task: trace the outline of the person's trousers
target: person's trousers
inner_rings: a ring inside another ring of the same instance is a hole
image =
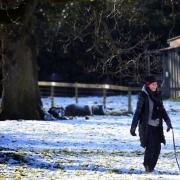
[[[157,163],[159,156],[161,148],[160,135],[160,128],[158,127],[150,126],[149,124],[148,128],[147,139],[146,143],[147,142],[144,155],[144,161],[143,165],[144,163],[145,169],[147,166],[149,170],[153,170],[155,167]]]

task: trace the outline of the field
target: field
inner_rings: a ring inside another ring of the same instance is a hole
[[[161,154],[155,171],[149,174],[145,173],[142,163],[144,149],[139,146],[139,136],[133,137],[129,134],[129,130],[132,119],[132,114],[112,116],[111,115],[101,116],[75,117],[70,120],[55,120],[51,117],[45,121],[20,120],[8,121],[0,121],[1,132],[0,130],[0,179],[4,180],[9,179],[34,179],[32,180],[40,179],[45,180],[52,179],[69,179],[96,180],[139,179],[179,179],[180,173],[175,162],[172,140],[172,135],[171,130],[168,134],[165,130],[167,125],[164,123],[164,130],[167,142],[166,146],[162,145]],[[180,125],[179,121],[180,113],[180,102],[169,101],[165,101],[164,104],[172,121],[175,134],[178,158],[180,161]],[[127,97],[123,96],[108,97],[107,111],[115,112],[119,112],[127,108]],[[81,104],[94,104],[101,103],[101,98],[97,97],[87,97],[80,100]],[[55,102],[57,106],[68,104],[73,101],[71,98],[57,98]],[[50,101],[48,97],[43,100],[45,109],[48,109]],[[133,96],[133,110],[135,107],[137,97]]]

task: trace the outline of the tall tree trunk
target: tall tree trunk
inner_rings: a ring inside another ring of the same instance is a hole
[[[2,70],[3,78],[2,83],[3,89],[1,107],[1,111],[0,118],[1,120],[8,119],[43,119],[43,114],[41,108],[42,103],[41,102],[38,84],[36,56],[32,35],[33,30],[32,15],[34,11],[37,4],[35,0],[27,3],[25,11],[25,14],[22,15],[22,20],[20,24],[14,24],[6,25],[7,29],[7,34],[6,38],[3,42],[4,55],[2,57]]]
[[[10,41],[5,43],[6,55],[5,55],[2,68],[3,68],[3,82],[2,105],[1,107],[2,111],[1,115],[1,119],[41,119],[41,103],[38,86],[37,81],[37,69],[36,60],[26,38],[21,38],[14,42]]]

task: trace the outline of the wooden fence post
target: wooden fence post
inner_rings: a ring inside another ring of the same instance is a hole
[[[75,87],[75,100],[77,104],[78,102],[78,87]]]
[[[132,91],[128,90],[128,112],[131,113],[132,113],[131,99],[131,92]]]
[[[103,89],[103,103],[105,109],[106,107],[106,89]]]
[[[139,88],[135,88],[123,86],[112,85],[104,84],[105,85],[97,84],[91,84],[75,83],[71,83],[53,82],[46,82],[42,81],[37,83],[39,84],[37,85],[42,86],[50,86],[51,88],[51,107],[54,106],[54,101],[55,87],[64,87],[75,88],[75,100],[77,104],[78,102],[78,88],[100,89],[103,90],[103,102],[104,108],[106,108],[107,94],[107,90],[111,90],[122,91],[128,92],[128,112],[132,113],[131,100],[131,96],[133,91],[137,91],[141,90]]]
[[[51,85],[51,92],[50,96],[51,102],[51,107],[54,107],[54,87],[55,86]]]

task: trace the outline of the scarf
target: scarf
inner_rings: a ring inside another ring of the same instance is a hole
[[[163,118],[162,117],[162,112],[163,106],[162,102],[161,93],[157,91],[154,92],[152,91],[147,87],[146,86],[146,90],[150,98],[153,102],[153,108],[152,115],[151,119],[154,120]]]

